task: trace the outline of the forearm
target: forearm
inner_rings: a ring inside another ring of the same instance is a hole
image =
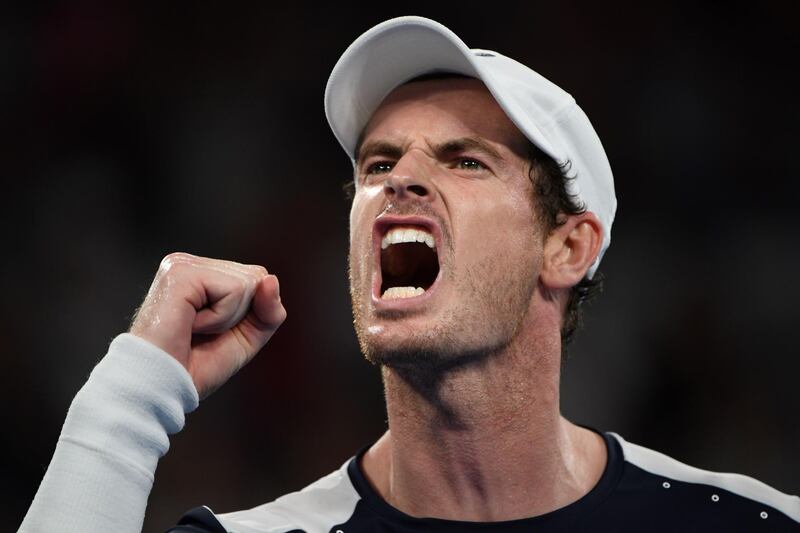
[[[180,431],[184,423],[184,414],[196,408],[198,401],[197,393],[191,378],[184,368],[167,354],[146,341],[129,334],[123,334],[114,339],[107,354],[94,370],[89,379],[73,400],[53,457],[33,502],[20,528],[21,532],[80,531],[85,533],[113,531],[117,533],[141,531],[146,505],[158,459],[165,454],[169,446],[168,435]]]

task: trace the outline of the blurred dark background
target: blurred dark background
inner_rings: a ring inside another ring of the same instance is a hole
[[[162,531],[187,509],[204,503],[219,512],[254,506],[301,487],[335,468],[386,428],[379,372],[361,358],[352,328],[346,277],[348,203],[340,189],[352,167],[328,128],[321,103],[327,76],[343,50],[362,31],[391,16],[420,13],[446,23],[472,47],[494,49],[524,62],[571,92],[594,122],[614,169],[620,204],[611,247],[602,266],[607,290],[592,307],[563,374],[563,411],[576,422],[608,430],[702,468],[742,472],[794,494],[800,484],[800,412],[798,328],[799,196],[796,12],[789,3],[539,2],[431,7],[430,3],[364,8],[287,3],[165,3],[159,6],[96,0],[0,8],[0,160],[2,175],[2,301],[0,323],[3,431],[0,514],[20,523],[49,461],[68,405],[114,336],[125,330],[163,255],[174,250],[262,265],[278,274],[289,318],[257,360],[192,414],[159,466],[144,531]]]

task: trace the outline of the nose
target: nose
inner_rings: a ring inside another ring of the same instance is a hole
[[[433,199],[433,188],[429,178],[433,169],[420,160],[424,157],[422,155],[409,152],[399,159],[386,177],[384,184],[384,193],[388,199],[396,201],[422,199],[430,201]]]

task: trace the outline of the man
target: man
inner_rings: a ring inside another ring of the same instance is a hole
[[[468,49],[452,32],[430,20],[408,17],[387,21],[364,34],[345,52],[329,78],[325,106],[333,132],[354,160],[355,188],[350,220],[350,281],[355,327],[364,356],[382,368],[390,431],[337,470],[301,491],[249,510],[217,515],[207,508],[192,509],[171,531],[255,532],[324,531],[635,531],[800,530],[800,500],[744,476],[698,470],[609,434],[573,425],[559,414],[559,377],[563,344],[574,330],[576,304],[591,289],[602,254],[608,246],[616,204],[610,167],[591,124],[569,95],[529,69],[495,52]],[[157,461],[168,449],[168,434],[181,430],[184,415],[249,361],[286,318],[276,278],[261,267],[173,253],[165,258],[128,334],[119,335],[73,403],[52,462],[22,527],[23,531],[135,531],[140,528]]]

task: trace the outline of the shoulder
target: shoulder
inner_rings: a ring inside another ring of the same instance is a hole
[[[199,508],[189,512],[182,520],[180,524],[195,525],[195,522],[184,522],[193,512],[195,520],[201,519],[205,531],[213,532],[260,533],[289,533],[319,531],[328,531],[335,525],[346,522],[353,513],[360,497],[352,484],[347,471],[351,458],[340,468],[299,491],[284,495],[271,502],[249,509],[230,513],[214,514],[207,508]],[[185,531],[199,531],[196,529],[188,529]]]
[[[676,519],[689,518],[697,525],[715,526],[734,525],[736,529],[781,531],[800,527],[800,498],[783,493],[756,479],[739,474],[714,472],[690,466],[664,454],[642,446],[628,442],[618,435],[609,433],[619,445],[624,463],[624,469],[616,493],[627,495],[626,500],[635,503],[639,498],[640,509],[663,509],[675,515]],[[658,518],[658,513],[654,513],[653,518]]]

